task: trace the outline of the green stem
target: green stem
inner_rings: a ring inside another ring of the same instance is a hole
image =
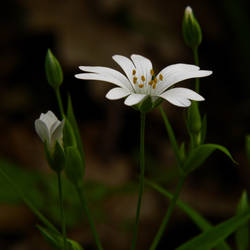
[[[55,92],[59,108],[61,115],[62,119],[63,118],[65,113],[64,114],[64,110],[61,97],[59,87],[57,88],[55,88]]]
[[[103,248],[99,239],[94,223],[87,205],[86,198],[85,196],[82,188],[78,186],[76,186],[77,194],[78,192],[79,199],[83,207],[85,213],[87,217],[90,227],[96,243],[97,247],[98,250],[102,250]]]
[[[185,180],[185,176],[181,174],[177,185],[176,190],[172,199],[171,200],[170,204],[166,213],[164,217],[156,235],[151,245],[150,250],[155,250],[158,245],[161,238],[165,230],[170,218],[175,207],[181,190]]]
[[[136,215],[136,219],[134,228],[133,237],[132,241],[131,250],[134,250],[136,246],[137,237],[138,233],[139,220],[141,207],[142,198],[144,190],[144,164],[145,166],[144,157],[144,142],[145,126],[145,122],[146,114],[143,112],[141,112],[140,119],[140,173],[139,190],[137,208]]]
[[[63,250],[64,250],[68,249],[66,247],[66,225],[64,212],[63,203],[62,187],[61,178],[61,172],[57,172],[58,183],[59,199],[60,212],[61,218],[61,228],[63,239],[64,244],[63,245]]]
[[[162,107],[160,105],[159,107],[160,111],[168,134],[169,135],[169,139],[174,152],[178,163],[179,168],[179,170],[182,163],[181,156],[179,150],[179,149],[175,136],[174,132],[170,123]]]
[[[197,47],[193,49],[194,59],[195,65],[199,66],[199,60],[198,51],[198,47]],[[196,78],[195,81],[195,89],[198,94],[200,89],[199,78]]]

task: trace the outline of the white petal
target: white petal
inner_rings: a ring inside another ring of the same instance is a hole
[[[111,76],[119,82],[120,82],[123,87],[127,88],[132,90],[133,89],[130,82],[129,81],[123,74],[118,71],[111,68],[106,67],[102,67],[98,66],[97,67],[91,66],[80,66],[79,68],[84,71],[88,72],[95,73],[102,75],[109,75]]]
[[[208,76],[212,74],[212,71],[203,70],[199,70],[199,67],[195,66],[196,65],[182,64],[174,64],[176,65],[171,65],[162,70],[159,74],[162,74],[163,78],[163,81],[158,83],[157,85],[156,94],[160,94],[168,88],[175,84],[176,83],[187,79],[204,77]]]
[[[41,114],[39,119],[45,123],[48,129],[49,131],[51,127],[57,120],[58,122],[58,119],[57,118],[52,111],[48,111],[45,115],[44,113]]]
[[[49,131],[46,125],[42,120],[38,119],[36,120],[35,121],[35,128],[36,132],[44,143],[45,141],[49,142],[50,138],[49,137]]]
[[[56,142],[57,140],[60,144],[62,143],[63,131],[64,124],[64,120],[61,122],[57,123],[57,127],[55,127],[55,128],[51,134],[51,147],[52,145],[53,147]]]
[[[151,80],[152,76],[150,72],[153,69],[152,64],[150,60],[140,55],[133,54],[135,55],[131,55],[131,58],[136,67],[136,71],[138,71],[138,77],[141,77],[143,75],[146,79],[145,83],[146,82],[147,83]]]
[[[189,89],[183,88],[175,88],[168,90],[163,93],[160,95],[159,96],[173,104],[177,106],[183,107],[187,107],[190,106],[191,102],[188,100],[203,101],[204,99],[204,98],[195,92]]]
[[[76,78],[86,80],[96,80],[109,82],[114,84],[118,86],[123,88],[127,88],[127,86],[123,86],[125,85],[119,80],[110,75],[99,74],[93,73],[83,73],[75,75]]]
[[[123,88],[117,87],[112,89],[106,94],[106,98],[111,100],[115,100],[120,99],[124,97],[129,95],[131,92],[128,90]]]
[[[126,104],[124,105],[132,106],[137,104],[141,102],[147,95],[143,94],[137,94],[133,93],[126,98],[124,103]]]
[[[134,68],[135,70],[135,67],[131,60],[128,58],[124,56],[119,55],[115,55],[112,57],[113,59],[122,69],[131,83],[133,83],[133,73],[132,75]]]

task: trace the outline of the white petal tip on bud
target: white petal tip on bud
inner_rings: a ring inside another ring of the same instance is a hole
[[[189,6],[187,6],[185,10],[186,13],[188,14],[192,14],[192,12],[193,12],[191,7]]]

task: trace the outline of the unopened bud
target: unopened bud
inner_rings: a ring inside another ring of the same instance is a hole
[[[48,49],[45,60],[45,70],[47,79],[49,84],[55,89],[59,88],[63,81],[63,72],[61,68],[60,64],[56,58],[53,54],[50,49]]]
[[[202,40],[202,32],[199,24],[196,18],[195,18],[191,7],[187,6],[184,12],[184,16],[183,20],[182,29],[184,40],[187,46],[193,49],[198,47],[200,44]]]

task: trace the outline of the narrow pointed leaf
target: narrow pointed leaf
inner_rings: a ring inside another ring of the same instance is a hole
[[[187,173],[189,173],[193,171],[202,165],[211,154],[216,150],[218,150],[222,152],[227,156],[236,164],[238,163],[233,159],[233,158],[228,150],[223,146],[216,144],[202,144],[204,145],[200,145],[193,149],[190,153],[183,165],[183,170]]]
[[[15,183],[6,173],[1,167],[0,169],[0,173],[4,178],[10,185],[17,194],[21,197],[23,201],[30,209],[40,220],[42,222],[53,232],[58,233],[58,231],[54,225],[36,208],[30,200],[26,197],[24,193]]]
[[[250,218],[250,208],[247,208],[249,209],[245,212],[239,215],[233,217],[221,223],[207,231],[202,233],[196,237],[185,243],[181,246],[176,249],[177,250],[209,250],[216,246],[219,242],[225,239],[234,232],[241,226],[247,222]]]
[[[78,149],[81,155],[82,160],[85,165],[85,156],[84,151],[80,134],[76,119],[75,118],[74,112],[70,95],[68,95],[68,99],[67,114],[67,118],[69,121],[75,134],[75,136],[77,144]]]
[[[236,245],[238,250],[245,250],[249,249],[248,246],[249,242],[248,238],[249,236],[248,223],[246,223],[239,227],[235,234]],[[237,214],[239,214],[239,215],[247,211],[248,207],[248,203],[247,194],[245,190],[242,194],[242,195],[237,208]]]
[[[177,200],[177,206],[190,217],[195,224],[203,231],[206,231],[212,228],[213,227],[212,224],[203,217],[196,211],[185,203],[179,200]],[[166,197],[171,200],[173,197],[173,195],[165,189],[154,182],[153,181],[145,180],[145,183],[160,193]],[[231,249],[229,245],[224,241],[220,241],[215,247],[216,250],[229,250]]]

